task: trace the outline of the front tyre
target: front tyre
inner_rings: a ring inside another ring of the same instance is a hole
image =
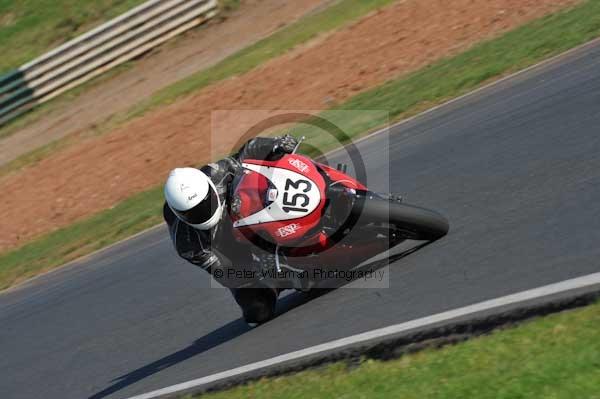
[[[361,224],[365,223],[388,224],[392,227],[400,231],[403,236],[408,239],[432,241],[440,238],[446,235],[449,230],[449,222],[444,216],[435,211],[417,206],[388,200],[375,197],[364,197],[355,204],[356,212],[360,213],[359,218]]]
[[[268,288],[240,288],[232,290],[235,299],[242,311],[244,320],[249,324],[254,325],[261,324],[269,320],[274,317],[277,297],[277,293],[275,290]]]

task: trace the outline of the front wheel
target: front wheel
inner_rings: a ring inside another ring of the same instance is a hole
[[[271,319],[275,314],[275,307],[277,299],[277,291],[270,288],[238,288],[232,290],[234,298],[242,310],[244,320],[251,325],[261,324]]]
[[[388,200],[380,198],[367,196],[357,201],[354,208],[359,214],[360,223],[389,224],[401,233],[403,237],[408,239],[434,241],[444,236],[449,232],[449,222],[444,216],[435,211],[417,206]]]

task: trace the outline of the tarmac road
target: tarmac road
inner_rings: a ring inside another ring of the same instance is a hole
[[[367,167],[374,177],[389,171],[392,188],[408,196],[408,201],[442,211],[451,221],[450,235],[390,264],[388,289],[339,289],[316,298],[294,293],[282,299],[279,318],[252,330],[239,319],[240,313],[227,290],[208,289],[208,275],[177,258],[163,228],[156,229],[0,296],[0,391],[2,398],[123,398],[339,338],[507,294],[600,271],[600,45],[593,45],[392,128],[389,145],[390,163],[381,161],[385,135],[374,136],[359,143]],[[376,178],[368,182],[376,189],[384,183]]]

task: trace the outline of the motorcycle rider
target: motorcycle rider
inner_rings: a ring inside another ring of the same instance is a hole
[[[278,291],[273,288],[257,287],[254,282],[236,278],[229,278],[228,269],[247,268],[254,260],[249,247],[236,241],[233,236],[232,222],[225,209],[232,205],[232,182],[235,176],[242,172],[242,163],[244,159],[276,160],[293,151],[298,143],[297,139],[289,135],[273,138],[257,137],[250,140],[234,155],[198,168],[177,168],[171,171],[164,186],[165,203],[163,209],[163,215],[168,227],[171,239],[179,256],[210,273],[223,285],[230,289],[236,301],[241,308],[245,319],[249,323],[261,323],[273,317]]]

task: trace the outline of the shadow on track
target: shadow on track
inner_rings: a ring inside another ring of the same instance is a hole
[[[99,399],[104,398],[114,393],[163,370],[193,357],[239,336],[252,329],[241,319],[237,319],[226,324],[198,339],[187,347],[115,379],[112,385],[97,393],[89,397],[89,399]]]
[[[195,341],[189,346],[113,380],[113,384],[101,391],[89,397],[88,399],[101,399],[172,366],[185,361],[208,350],[238,337],[252,329],[240,318],[224,325]],[[275,319],[279,316],[291,310],[342,286],[346,283],[333,288],[317,288],[306,293],[298,292],[287,295],[278,301]],[[426,242],[380,260],[371,262],[360,267],[360,269],[378,269],[401,259],[432,243]]]
[[[279,316],[293,309],[330,292],[354,281],[333,280],[335,281],[325,281],[321,282],[328,288],[320,288],[319,285],[307,292],[295,292],[279,299],[277,303],[277,307],[275,317],[267,323],[271,322]],[[419,250],[432,243],[432,241],[427,241],[414,246],[395,254],[390,254],[382,259],[370,262],[356,268],[355,270],[377,270],[387,266]]]

